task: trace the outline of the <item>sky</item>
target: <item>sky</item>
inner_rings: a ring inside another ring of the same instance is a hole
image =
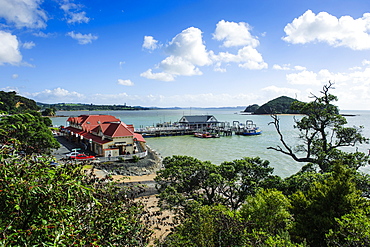
[[[0,0],[0,91],[15,91],[21,95],[43,103],[70,103],[109,104],[152,107],[232,107],[263,103],[283,95],[307,102],[320,95],[322,88],[330,82],[335,84],[330,92],[338,97],[336,104],[342,110],[370,110],[370,0],[313,0],[309,1],[285,0],[124,0],[116,1],[90,0]]]

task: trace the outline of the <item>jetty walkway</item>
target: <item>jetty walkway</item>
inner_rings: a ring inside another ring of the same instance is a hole
[[[212,127],[200,129],[191,128],[187,127],[175,127],[171,126],[173,127],[151,127],[141,128],[135,129],[135,132],[143,135],[143,137],[152,137],[171,136],[188,135],[192,135],[196,132],[203,132],[205,131],[218,134],[224,136],[231,136],[234,130],[230,127],[226,128],[220,127]]]

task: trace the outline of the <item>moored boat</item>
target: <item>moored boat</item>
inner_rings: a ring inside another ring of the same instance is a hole
[[[240,135],[250,136],[253,135],[258,135],[262,134],[262,133],[261,129],[254,124],[252,120],[247,120],[245,125],[242,124],[237,121],[234,121],[234,130],[235,134]],[[236,123],[238,124],[235,124]]]
[[[195,132],[194,135],[195,137],[202,138],[218,138],[219,136],[218,134],[214,134],[209,132]]]

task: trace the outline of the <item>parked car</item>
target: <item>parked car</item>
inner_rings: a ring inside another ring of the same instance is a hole
[[[80,152],[74,151],[72,152],[71,152],[65,155],[68,156],[66,157],[76,156],[81,153],[78,153]]]
[[[69,156],[70,159],[81,160],[94,160],[95,158],[95,156],[83,154],[77,154],[79,155]]]

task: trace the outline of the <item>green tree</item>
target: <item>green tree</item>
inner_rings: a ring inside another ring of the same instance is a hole
[[[270,235],[276,235],[280,232],[287,231],[292,227],[293,218],[290,212],[290,208],[291,206],[288,198],[281,192],[274,189],[268,189],[266,190],[262,189],[254,196],[248,196],[244,205],[241,207],[240,214],[244,221],[248,222],[252,229],[266,232]]]
[[[245,232],[245,226],[236,212],[230,210],[223,206],[202,206],[197,208],[178,226],[177,226],[171,234],[167,236],[163,242],[157,245],[164,247],[170,246],[203,247],[207,247],[232,246],[236,247],[241,246],[246,246],[247,240]]]
[[[166,157],[163,161],[164,169],[158,171],[155,180],[157,183],[162,206],[166,205],[170,208],[185,209],[191,206],[196,202],[202,205],[210,205],[221,204],[233,209],[239,208],[247,196],[255,194],[258,188],[267,186],[274,177],[271,175],[273,168],[269,167],[269,162],[261,160],[260,158],[245,158],[228,162],[223,162],[219,167],[207,161],[203,162],[192,157],[182,156],[174,156],[172,157]]]
[[[368,212],[369,208],[366,210],[360,210],[353,213],[347,214],[336,220],[337,225],[334,230],[330,229],[328,234],[326,234],[326,241],[329,246],[370,246],[370,217]]]
[[[51,120],[49,118],[43,117],[38,112],[18,114],[8,116],[1,118],[0,123],[0,144],[16,145],[18,150],[27,153],[25,154],[39,153],[37,154],[48,153],[53,148],[58,148],[60,145],[53,136],[51,131],[47,128],[51,124]]]
[[[307,192],[298,191],[291,196],[292,212],[295,220],[292,234],[296,241],[301,241],[306,240],[310,246],[325,246],[326,242],[325,235],[328,234],[330,229],[336,230],[336,220],[347,214],[353,213],[367,205],[367,200],[361,196],[361,191],[357,190],[354,182],[355,174],[355,170],[344,168],[343,164],[337,163],[333,167],[333,171],[327,179],[321,182],[314,182],[311,188]]]
[[[368,156],[356,151],[355,153],[349,153],[341,151],[340,148],[353,146],[364,143],[368,143],[368,139],[362,136],[361,132],[362,126],[358,127],[344,127],[347,122],[345,118],[339,114],[338,107],[331,103],[337,100],[337,97],[329,93],[333,85],[330,81],[329,84],[324,86],[321,98],[313,95],[314,101],[308,103],[296,101],[292,103],[292,109],[296,110],[305,115],[299,120],[295,120],[295,128],[299,130],[300,134],[299,136],[303,143],[293,148],[286,142],[280,128],[279,118],[276,115],[272,116],[274,121],[270,123],[275,125],[275,127],[279,135],[282,146],[270,147],[268,149],[275,150],[290,156],[296,161],[301,162],[308,162],[319,166],[320,170],[324,172],[330,171],[330,165],[332,160],[345,160],[343,164],[352,167],[357,168],[368,163]],[[297,156],[301,153],[305,155],[302,157]]]
[[[0,151],[0,246],[6,246],[136,246],[146,246],[151,233],[146,224],[141,220],[145,214],[142,204],[128,199],[129,189],[124,185],[118,186],[108,178],[99,179],[91,172],[83,171],[83,164],[66,163],[55,166],[49,164],[54,160],[48,156],[38,157],[29,156],[23,157],[11,154],[12,150],[7,151],[4,145]]]
[[[56,114],[56,109],[52,107],[50,108],[46,108],[46,109],[42,111],[42,115],[45,116],[55,116]]]

